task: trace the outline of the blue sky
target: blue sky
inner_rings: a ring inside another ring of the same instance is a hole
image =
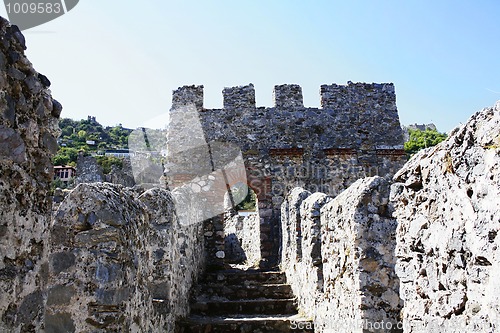
[[[398,110],[402,124],[434,122],[444,132],[467,120],[471,114],[500,100],[500,26],[498,22],[500,2],[496,1],[316,1],[312,0],[182,1],[81,0],[74,9],[60,18],[24,32],[28,45],[27,55],[38,71],[48,76],[52,83],[53,96],[64,105],[63,116],[78,119],[93,115],[104,125],[122,124],[134,128],[168,112],[171,102],[171,91],[182,85],[201,84],[205,85],[205,108],[221,108],[222,92],[223,87],[254,83],[258,106],[272,106],[272,87],[277,84],[296,83],[302,86],[306,106],[319,107],[319,88],[321,84],[356,82],[393,82],[396,87]],[[152,124],[162,127],[162,120],[156,119]],[[0,14],[5,17],[5,8],[1,8]]]

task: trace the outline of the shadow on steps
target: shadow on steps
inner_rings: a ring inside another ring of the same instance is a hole
[[[194,290],[191,306],[191,313],[189,317],[181,320],[177,323],[176,332],[180,333],[238,332],[253,333],[264,332],[314,332],[313,323],[305,319],[298,314],[294,295],[286,280],[284,273],[276,271],[267,271],[256,269],[241,270],[237,269],[226,269],[207,273]]]

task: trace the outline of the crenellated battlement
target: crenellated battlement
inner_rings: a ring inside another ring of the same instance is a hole
[[[259,201],[261,237],[261,254],[264,261],[272,264],[278,260],[279,246],[276,218],[283,198],[292,187],[301,186],[313,192],[320,191],[335,196],[357,180],[367,176],[379,175],[389,179],[405,160],[402,132],[397,111],[394,85],[390,83],[348,83],[344,85],[333,84],[320,86],[320,107],[304,107],[302,88],[296,84],[275,85],[273,92],[273,107],[256,107],[254,84],[223,88],[223,109],[203,109],[203,86],[185,86],[174,91],[167,141],[168,161],[176,168],[169,168],[169,184],[175,184],[193,179],[199,174],[206,174],[217,166],[223,156],[230,155],[230,150],[215,148],[228,145],[241,151],[247,171],[247,182],[254,191]],[[195,107],[181,107],[195,104]]]
[[[178,143],[182,146],[186,145],[188,137],[195,138],[202,138],[186,129],[186,124],[191,124],[191,129],[196,130],[193,120],[197,117],[203,130],[203,139],[234,143],[244,151],[255,149],[268,151],[274,149],[307,148],[306,151],[320,154],[338,148],[347,148],[353,151],[374,151],[382,148],[395,150],[402,149],[403,141],[396,104],[395,90],[393,83],[355,83],[349,82],[345,85],[332,84],[320,86],[320,107],[304,107],[302,89],[298,84],[275,85],[273,93],[274,107],[256,107],[254,84],[223,88],[223,109],[204,109],[203,104],[203,85],[182,86],[173,92],[172,109],[178,115],[171,118],[170,131],[171,145]],[[368,163],[372,158],[363,153],[362,161]],[[195,109],[178,108],[186,105],[194,105]]]
[[[320,88],[320,104],[322,109],[344,109],[353,102],[358,102],[367,99],[384,99],[393,102],[395,105],[395,91],[393,83],[370,83],[372,84],[364,83],[353,83],[349,81],[347,85],[337,85],[339,84],[323,85]]]
[[[321,109],[338,110],[347,110],[351,108],[351,104],[364,100],[382,100],[394,103],[395,110],[395,91],[393,83],[353,83],[349,81],[346,85],[333,84],[327,85],[321,85],[319,92]],[[223,98],[223,109],[227,110],[246,109],[256,109],[254,85],[251,83],[247,85],[232,87],[225,87],[222,92]],[[273,91],[273,108],[284,110],[296,110],[305,108],[303,101],[302,88],[296,84],[285,84],[281,85],[275,85]],[[203,110],[203,85],[182,86],[173,92],[172,107],[174,109],[180,106],[190,105],[194,104],[199,111]]]
[[[298,85],[294,84],[286,84],[282,85],[278,85],[274,86],[273,95],[274,107],[281,109],[297,109],[304,108],[302,92],[302,88]]]
[[[198,110],[203,110],[203,103],[204,99],[203,94],[203,90],[204,86],[202,85],[198,86],[193,85],[180,87],[177,90],[173,91],[172,100],[172,111],[180,107],[188,105],[195,105]]]
[[[227,87],[222,90],[223,96],[223,108],[227,110],[228,109],[241,109],[245,108],[254,109],[256,108],[255,93],[254,85],[250,83],[248,86]]]

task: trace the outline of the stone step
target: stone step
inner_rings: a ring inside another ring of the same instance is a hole
[[[300,317],[297,313],[296,302],[290,286],[286,284],[285,276],[282,272],[270,271],[228,269],[208,273],[194,291],[194,297],[191,306],[191,316],[186,319],[180,321],[177,331],[181,333],[188,332],[243,332],[247,333],[272,332],[314,332],[313,323]]]
[[[214,283],[237,284],[241,284],[246,281],[251,282],[256,282],[264,284],[282,284],[286,283],[286,278],[284,272],[270,271],[248,270],[249,271],[233,270],[221,270],[221,271],[209,273],[204,278],[203,282],[209,284]]]
[[[232,300],[255,299],[263,298],[276,299],[288,299],[294,297],[291,287],[286,284],[261,284],[252,281],[236,285],[231,285],[219,283],[209,284],[205,284],[198,287],[197,293],[199,296],[196,300],[205,300],[213,298]]]
[[[221,300],[199,301],[191,304],[191,314],[196,315],[208,316],[219,315],[246,314],[261,314],[265,315],[284,314],[297,314],[295,299],[258,299],[256,300],[231,300],[233,301]]]
[[[177,333],[186,333],[235,332],[247,333],[270,332],[283,332],[287,333],[296,332],[314,332],[314,326],[312,322],[305,319],[298,315],[276,315],[272,316],[266,315],[250,315],[246,316],[224,316],[212,317],[192,316],[180,322],[176,330]]]

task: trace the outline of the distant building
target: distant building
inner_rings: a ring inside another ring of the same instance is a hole
[[[134,156],[134,152],[127,149],[108,149],[110,150],[106,150],[104,155],[106,156],[123,157],[121,158]]]
[[[250,210],[239,210],[238,213],[239,216],[247,217],[245,216],[255,215],[259,213],[254,210],[252,211]]]
[[[424,131],[428,130],[437,131],[437,127],[432,123],[428,124],[418,124],[414,123],[416,124],[411,124],[406,126],[402,125],[401,127],[403,132],[403,136],[404,142],[408,142],[410,137],[409,130],[417,130]]]
[[[135,151],[133,156],[147,158],[154,157],[158,157],[162,156],[160,152],[158,151]]]
[[[74,167],[70,166],[54,166],[54,180],[59,179],[64,182],[67,182],[76,176],[76,170]]]

